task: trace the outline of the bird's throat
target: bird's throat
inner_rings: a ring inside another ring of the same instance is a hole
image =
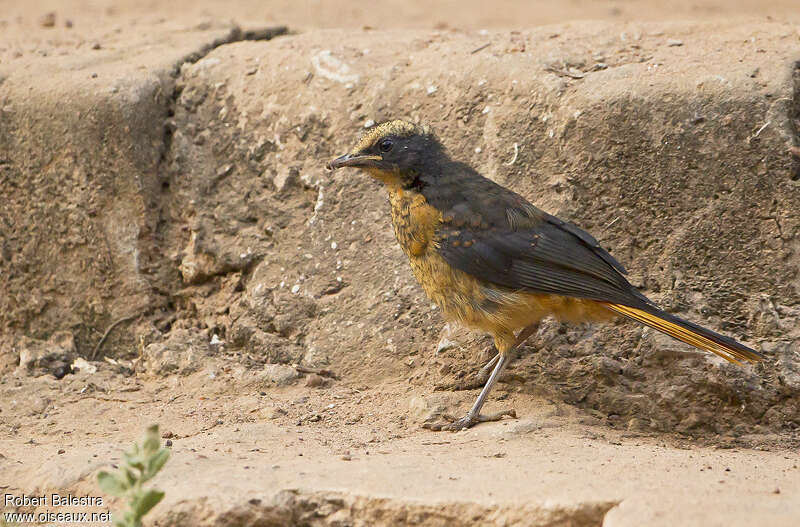
[[[390,192],[399,188],[402,188],[402,177],[400,173],[396,171],[388,171],[375,168],[365,168],[365,170],[370,176],[386,185]]]
[[[405,189],[400,186],[388,187],[393,225],[397,239],[405,253],[410,257],[418,257],[427,251],[433,241],[435,232],[441,221],[441,212],[430,205],[422,194],[412,189]]]

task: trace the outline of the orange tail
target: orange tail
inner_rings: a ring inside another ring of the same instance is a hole
[[[644,309],[614,303],[602,302],[607,308],[700,349],[711,352],[733,363],[742,365],[740,361],[756,362],[761,361],[764,357],[752,349],[732,339],[665,312],[653,306],[648,306]]]

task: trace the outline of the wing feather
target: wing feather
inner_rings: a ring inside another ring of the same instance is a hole
[[[593,236],[574,225],[542,211],[517,194],[481,176],[468,166],[458,163],[453,163],[442,168],[443,173],[428,184],[424,182],[423,193],[430,204],[442,212],[443,222],[435,234],[437,250],[450,265],[482,280],[512,289],[590,299],[638,306],[650,302],[626,280],[624,267],[603,248]]]

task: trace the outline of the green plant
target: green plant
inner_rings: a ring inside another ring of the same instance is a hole
[[[147,428],[145,437],[141,445],[134,444],[132,450],[124,453],[125,463],[115,475],[105,471],[99,472],[97,477],[100,488],[105,492],[112,495],[125,498],[129,508],[121,517],[117,516],[114,520],[114,525],[120,527],[141,527],[143,517],[164,498],[164,492],[156,489],[143,489],[143,484],[155,476],[163,467],[169,456],[169,450],[161,448],[158,425],[153,425]]]

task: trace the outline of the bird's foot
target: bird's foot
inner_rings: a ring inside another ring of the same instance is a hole
[[[513,418],[517,417],[516,413],[514,409],[508,409],[493,414],[483,415],[484,414],[472,415],[469,414],[459,419],[449,415],[440,416],[448,422],[425,422],[422,427],[434,431],[458,431],[470,428],[478,423],[498,421],[505,416]]]

